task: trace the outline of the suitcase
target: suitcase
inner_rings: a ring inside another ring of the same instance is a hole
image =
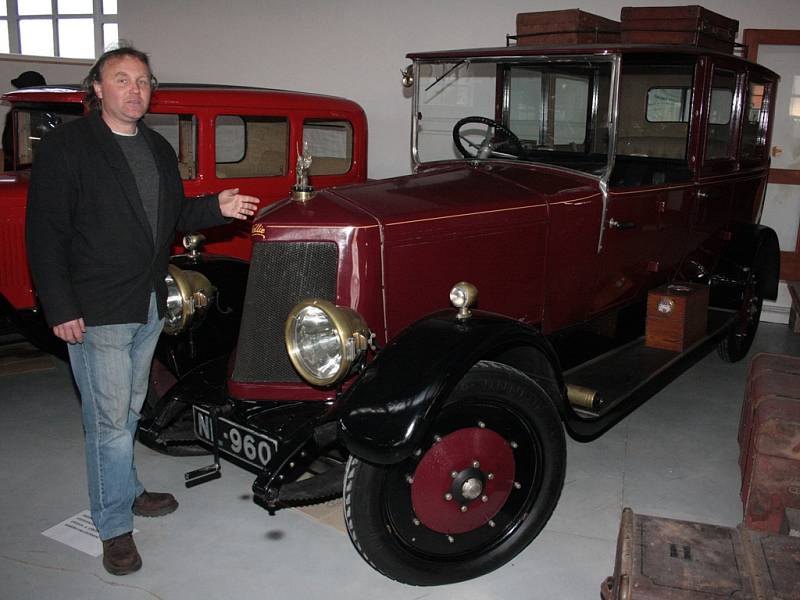
[[[739,23],[735,21],[696,5],[683,6],[641,7],[623,7],[621,11],[621,39],[623,43],[674,44],[691,45],[733,54]]]
[[[739,465],[743,466],[745,457],[748,453],[750,443],[752,418],[758,405],[761,400],[771,395],[778,395],[788,397],[800,397],[800,358],[782,354],[758,353],[751,361],[747,378],[747,385],[741,411],[738,438],[740,449]]]
[[[646,336],[645,341],[647,347],[664,349],[681,352],[706,335],[708,310],[709,286],[700,284],[683,283],[681,284],[667,284],[650,291],[648,295],[647,306]]]
[[[563,10],[546,11],[523,13],[518,13],[516,21],[517,32],[516,39],[518,45],[547,45],[605,43],[620,43],[620,26],[619,22],[577,9]]]
[[[605,600],[686,600],[702,598],[708,600],[726,599],[747,600],[800,600],[800,538],[754,532],[741,528],[734,528],[634,514],[630,508],[624,508],[622,515],[617,545],[614,573],[601,584],[601,596]]]
[[[780,532],[783,525],[785,508],[800,509],[800,399],[774,395],[765,398],[759,403],[752,418],[751,437],[743,466],[741,495],[744,511],[744,524],[749,528],[772,532]]]

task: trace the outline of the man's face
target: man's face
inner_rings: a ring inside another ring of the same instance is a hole
[[[151,74],[147,66],[139,60],[131,56],[108,59],[102,69],[100,75],[100,81],[93,84],[95,92],[102,102],[102,117],[112,130],[125,133],[134,131],[137,122],[147,111],[151,95]]]

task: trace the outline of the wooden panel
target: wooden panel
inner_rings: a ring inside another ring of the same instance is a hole
[[[800,171],[792,169],[774,169],[770,169],[768,180],[769,183],[781,184],[800,185]]]

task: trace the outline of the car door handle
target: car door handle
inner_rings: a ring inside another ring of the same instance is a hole
[[[613,229],[622,230],[634,229],[637,225],[633,222],[627,221],[628,222],[622,221],[618,221],[612,217],[608,222],[608,226]]]

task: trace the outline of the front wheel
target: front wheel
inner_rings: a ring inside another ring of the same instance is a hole
[[[542,388],[520,372],[497,363],[481,362],[471,369],[455,389],[434,420],[427,439],[411,458],[394,465],[373,465],[350,456],[344,482],[344,518],[350,538],[359,553],[374,568],[390,578],[412,585],[438,585],[471,579],[500,567],[522,551],[541,531],[557,504],[563,485],[566,462],[565,437],[556,408]]]

